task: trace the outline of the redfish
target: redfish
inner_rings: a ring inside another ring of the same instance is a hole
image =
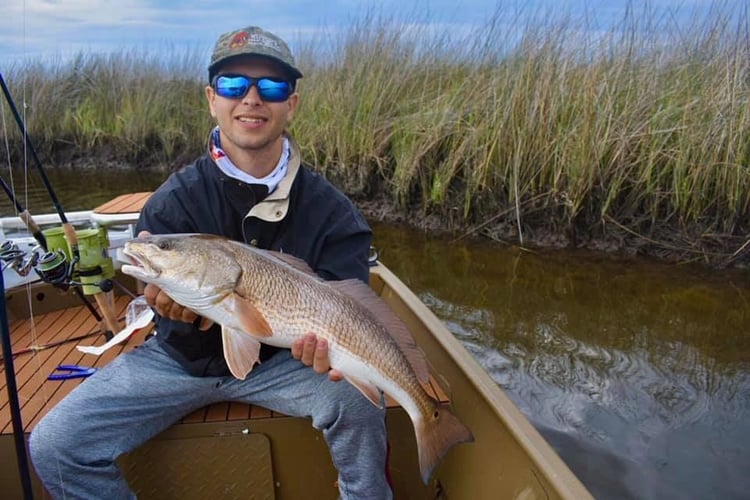
[[[328,341],[330,364],[375,405],[381,405],[381,390],[389,395],[404,408],[413,423],[418,447],[420,469],[423,482],[428,483],[434,469],[450,448],[459,443],[473,441],[472,432],[447,409],[437,403],[421,386],[429,379],[429,371],[423,355],[406,327],[385,302],[360,280],[326,281],[317,276],[304,261],[287,254],[262,250],[234,241],[211,235],[185,234],[181,235],[154,235],[133,239],[126,243],[123,252],[132,262],[122,266],[122,272],[145,282],[157,285],[176,302],[221,325],[224,356],[233,375],[244,380],[257,361],[261,343],[286,348],[310,331]]]

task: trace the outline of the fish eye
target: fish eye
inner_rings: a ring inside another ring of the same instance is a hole
[[[158,248],[161,250],[169,250],[171,245],[170,246],[170,242],[165,240],[161,240],[158,244]]]

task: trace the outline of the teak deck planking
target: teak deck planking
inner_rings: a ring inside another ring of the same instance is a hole
[[[99,214],[110,215],[132,213],[138,213],[153,192],[139,192],[121,195],[95,208],[94,211]]]

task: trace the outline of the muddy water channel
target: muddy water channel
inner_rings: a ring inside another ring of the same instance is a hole
[[[717,272],[691,266],[679,266],[581,253],[531,252],[488,244],[456,242],[393,226],[374,225],[381,258],[441,318],[540,431],[597,498],[747,498],[750,481],[750,271]]]
[[[750,484],[750,271],[711,271],[695,266],[675,266],[638,259],[618,259],[590,253],[532,252],[490,244],[436,238],[402,227],[372,224],[382,259],[445,323],[547,439],[598,499],[749,498]],[[88,209],[126,192],[153,190],[167,175],[161,172],[108,171],[51,169],[48,174],[65,211]],[[29,190],[19,190],[21,202],[34,214],[54,210],[35,172],[29,174]],[[0,214],[12,214],[12,206],[0,195]],[[15,184],[24,185],[23,173],[15,173]]]

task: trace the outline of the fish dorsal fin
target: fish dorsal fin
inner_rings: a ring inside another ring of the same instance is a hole
[[[377,387],[368,381],[356,377],[350,374],[344,376],[347,381],[356,388],[370,401],[377,407],[382,408],[381,399],[381,393]]]
[[[322,279],[314,272],[306,261],[290,254],[274,251],[267,250],[263,252],[270,257],[279,260],[293,268],[299,271],[312,276],[322,281]]]
[[[224,357],[231,372],[238,379],[244,380],[251,370],[258,359],[261,345],[259,341],[255,339],[246,333],[226,326],[222,326],[222,338]]]
[[[244,248],[249,251],[254,252],[272,260],[275,260],[283,264],[299,271],[303,273],[314,277],[322,281],[322,279],[316,274],[305,260],[287,253],[253,247],[241,242],[231,240],[227,240],[228,244],[236,245]]]
[[[246,333],[258,337],[270,337],[273,333],[272,328],[260,310],[256,308],[252,302],[244,297],[236,293],[232,293],[228,300],[228,307],[231,313],[235,314]]]
[[[427,383],[429,379],[429,369],[424,355],[406,326],[387,304],[365,283],[357,279],[350,279],[341,281],[327,281],[330,285],[338,291],[351,297],[372,312],[374,317],[378,320],[396,342],[410,364],[420,382]]]

